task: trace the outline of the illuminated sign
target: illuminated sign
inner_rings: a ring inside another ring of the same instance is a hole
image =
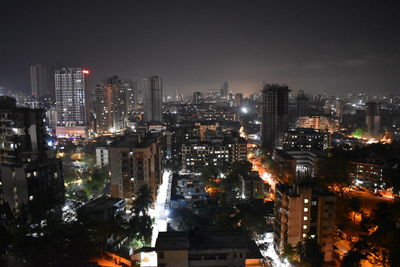
[[[90,72],[89,70],[84,69],[83,68],[82,73],[87,74],[91,73]]]

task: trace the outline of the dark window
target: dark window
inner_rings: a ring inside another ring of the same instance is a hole
[[[164,252],[163,251],[159,251],[158,254],[158,255],[160,259],[164,259]]]

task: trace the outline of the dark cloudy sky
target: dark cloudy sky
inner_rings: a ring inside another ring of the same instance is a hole
[[[81,66],[90,68],[93,73],[91,84],[95,84],[105,75],[116,74],[124,78],[141,79],[144,75],[158,74],[163,78],[166,93],[173,93],[177,88],[181,93],[216,88],[224,79],[229,82],[233,91],[251,92],[258,90],[263,82],[284,82],[294,89],[301,89],[310,92],[344,93],[351,90],[357,90],[375,94],[400,92],[400,8],[394,1],[233,1],[214,0],[210,1],[136,1],[132,0],[94,1],[37,1],[3,0],[0,6],[0,86],[29,90],[29,65],[35,63],[50,64],[61,63],[67,66]]]

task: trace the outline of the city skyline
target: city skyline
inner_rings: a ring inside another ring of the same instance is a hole
[[[398,90],[399,48],[400,39],[396,30],[399,19],[397,15],[399,8],[393,3],[378,4],[355,1],[350,3],[340,2],[328,5],[311,1],[288,5],[258,1],[233,5],[226,1],[187,3],[176,1],[150,3],[134,2],[109,5],[98,0],[95,4],[87,2],[69,6],[29,3],[17,7],[15,3],[7,3],[3,9],[0,26],[4,40],[0,45],[2,60],[0,67],[0,87],[29,91],[29,66],[34,64],[53,65],[61,63],[65,66],[77,67],[82,66],[91,70],[90,86],[94,87],[104,76],[117,75],[121,77],[136,80],[156,74],[164,78],[164,90],[166,95],[172,95],[177,91],[188,95],[196,91],[218,88],[224,80],[228,81],[233,92],[253,93],[262,90],[262,83],[285,83],[295,91],[300,90],[312,93],[343,94],[349,91],[361,91],[371,94],[385,94],[394,93]],[[111,19],[107,22],[99,22],[95,16],[106,16]]]

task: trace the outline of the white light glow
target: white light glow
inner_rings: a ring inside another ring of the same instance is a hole
[[[155,222],[153,226],[152,241],[152,245],[154,248],[158,234],[158,233],[167,231],[167,222],[169,213],[168,206],[169,201],[170,197],[171,182],[172,178],[172,173],[169,171],[165,171],[163,175],[162,183],[159,188],[155,205],[154,209],[149,210],[150,216],[154,218]]]

